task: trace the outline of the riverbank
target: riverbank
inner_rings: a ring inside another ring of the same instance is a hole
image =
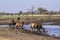
[[[0,40],[17,40],[15,39],[22,40],[60,40],[60,38],[56,37],[52,37],[45,35],[37,35],[29,33],[24,32],[26,31],[23,32],[23,30],[17,30],[17,34],[16,35],[16,30],[15,29],[13,30],[9,28],[4,28],[0,27]]]
[[[50,25],[60,25],[60,19],[48,19],[48,20],[39,20],[39,21],[36,20],[27,20],[27,19],[26,20],[23,20],[25,24],[29,24],[31,21],[35,21],[35,22],[41,22],[41,23],[45,23],[45,22],[55,22],[53,24]],[[0,21],[0,25],[8,25],[8,22],[12,20]],[[16,20],[15,20],[16,23]],[[26,20],[27,20],[27,21]]]

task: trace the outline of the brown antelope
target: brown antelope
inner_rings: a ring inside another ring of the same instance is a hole
[[[8,22],[9,26],[14,25],[17,23],[13,21],[15,20],[12,20]]]
[[[20,17],[18,17],[17,19],[19,22],[20,18]]]
[[[39,32],[41,28],[45,33],[45,30],[40,23],[32,22],[29,24],[33,32],[33,29],[37,29],[38,33]]]
[[[11,27],[16,25],[16,21],[15,23],[13,19],[12,20],[8,22],[8,25],[12,28],[14,27]]]
[[[17,22],[16,24],[16,28],[20,28],[19,27],[23,28],[24,22]]]

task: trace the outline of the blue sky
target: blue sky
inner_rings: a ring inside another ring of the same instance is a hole
[[[47,9],[50,10],[59,11],[60,9],[60,0],[0,0],[0,12],[7,12],[12,13],[16,13],[20,11],[28,11],[26,10],[31,9],[32,4],[35,8],[34,9],[34,10],[38,8],[38,7],[42,7]]]

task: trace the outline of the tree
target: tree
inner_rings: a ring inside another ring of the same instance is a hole
[[[45,13],[49,10],[44,9],[40,7],[39,6],[38,11],[41,13]]]
[[[20,14],[24,13],[21,11],[19,13],[18,11],[18,16],[20,16]]]
[[[19,14],[20,14],[24,12],[20,11]]]

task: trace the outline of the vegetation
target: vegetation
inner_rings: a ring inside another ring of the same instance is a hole
[[[51,19],[49,18],[54,19],[60,19],[60,11],[49,11],[46,9],[40,7],[36,10],[38,11],[33,13],[35,14],[33,14],[30,12],[25,12],[21,11],[17,13],[10,13],[0,12],[0,20],[5,20],[14,18],[14,19],[18,17],[23,18],[39,18],[40,17],[44,19]]]

